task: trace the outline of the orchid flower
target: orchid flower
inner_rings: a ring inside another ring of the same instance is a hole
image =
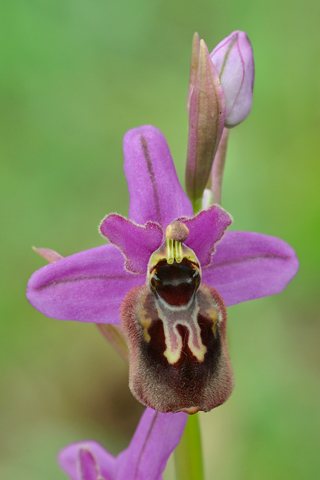
[[[161,480],[168,459],[180,440],[187,418],[187,414],[164,414],[147,408],[144,413],[128,448],[115,457],[113,456],[95,441],[86,441],[72,444],[64,448],[58,455],[58,461],[61,467],[72,480]]]
[[[193,216],[191,203],[180,185],[166,140],[162,133],[153,126],[143,126],[130,130],[124,137],[124,167],[130,194],[129,220],[114,212],[101,221],[100,231],[111,243],[55,261],[34,273],[28,284],[27,297],[34,307],[49,317],[85,322],[121,324],[129,346],[130,388],[140,402],[161,412],[179,412],[195,413],[199,410],[208,411],[224,402],[233,390],[233,376],[226,341],[226,306],[281,292],[296,273],[299,265],[294,251],[284,240],[257,233],[226,230],[232,222],[231,216],[217,204]]]

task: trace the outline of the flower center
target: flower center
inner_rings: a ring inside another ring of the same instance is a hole
[[[179,242],[170,238],[166,238],[167,258],[167,263],[169,264],[173,264],[175,260],[178,264],[179,263],[183,260],[182,247],[181,242]]]
[[[200,284],[200,276],[199,269],[190,261],[185,258],[181,258],[180,262],[174,259],[173,263],[167,263],[167,260],[160,260],[154,268],[150,281],[151,289],[155,292],[168,304],[174,306],[180,306],[188,304]]]
[[[182,222],[176,221],[170,224],[166,230],[166,241],[151,257],[149,264],[149,282],[152,292],[162,299],[167,304],[174,307],[181,307],[190,303],[201,282],[200,266],[195,254],[192,250],[182,243],[187,237],[189,232],[187,227]]]

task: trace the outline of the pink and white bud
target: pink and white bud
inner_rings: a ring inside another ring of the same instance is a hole
[[[235,31],[217,45],[210,55],[212,61],[219,75],[222,87],[224,92],[226,104],[226,110],[225,125],[229,128],[235,126],[244,120],[250,112],[252,104],[252,99],[254,79],[254,59],[251,44],[245,32],[241,31]]]

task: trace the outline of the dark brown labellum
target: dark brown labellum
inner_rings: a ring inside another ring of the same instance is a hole
[[[226,342],[226,308],[219,294],[210,287],[200,283],[199,275],[192,276],[196,269],[188,262],[176,264],[170,265],[161,264],[150,277],[150,284],[132,289],[124,299],[121,309],[121,321],[128,342],[130,358],[130,387],[132,392],[141,403],[163,412],[172,412],[185,411],[190,414],[200,410],[208,411],[226,401],[233,389],[233,375]]]

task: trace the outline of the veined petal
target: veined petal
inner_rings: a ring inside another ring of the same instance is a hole
[[[179,218],[178,220],[184,223],[189,228],[189,234],[184,243],[194,251],[202,267],[210,264],[211,256],[215,251],[215,245],[222,237],[225,231],[232,222],[232,217],[223,209],[217,205],[213,205],[207,209],[200,212],[195,216],[191,218]]]
[[[187,420],[187,414],[183,413],[174,413],[176,414],[158,412],[148,407],[142,417],[129,446],[117,459],[118,469],[116,478],[119,480],[161,480],[163,472],[169,457],[179,442]]]
[[[29,281],[27,289],[27,297],[30,303],[38,310],[49,317],[64,320],[73,320],[98,323],[120,323],[119,316],[119,308],[124,297],[129,290],[137,285],[142,285],[145,280],[145,275],[134,275],[124,270],[124,258],[120,251],[112,245],[103,245],[62,259],[45,266],[33,274]]]
[[[165,137],[159,130],[152,126],[147,125],[130,130],[124,135],[124,168],[127,179],[130,197],[129,218],[142,225],[149,221],[157,222],[164,228],[174,219],[181,215],[192,216],[193,212],[190,201],[180,185]]]
[[[60,466],[72,480],[100,480],[98,476],[93,476],[95,472],[99,472],[103,476],[104,480],[115,480],[116,459],[98,443],[94,441],[84,441],[69,445],[59,452],[58,457],[58,462]]]
[[[226,233],[217,247],[216,254],[212,257],[211,264],[202,270],[202,279],[204,283],[210,285],[218,291],[224,300],[227,306],[281,292],[297,273],[299,267],[299,263],[293,248],[284,241],[276,237],[250,232],[233,231]]]
[[[135,273],[145,274],[147,269],[148,262],[151,255],[161,244],[163,240],[163,231],[159,224],[152,222],[148,222],[143,226],[135,223],[117,214],[109,214],[101,223],[100,230],[103,235],[108,238],[111,243],[118,247],[126,258],[125,268],[129,271]]]

